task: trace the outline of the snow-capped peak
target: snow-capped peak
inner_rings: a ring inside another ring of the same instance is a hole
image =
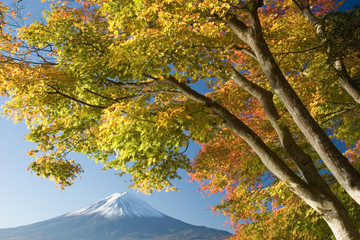
[[[165,215],[155,209],[150,205],[144,201],[134,195],[130,193],[124,192],[126,193],[116,193],[87,207],[78,210],[70,213],[66,214],[67,216],[84,215],[88,215],[97,214],[105,216],[106,218],[123,217],[162,217]]]

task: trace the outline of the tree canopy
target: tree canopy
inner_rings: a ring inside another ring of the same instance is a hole
[[[339,3],[334,0],[227,1],[209,0],[198,1],[188,0],[136,0],[130,1],[102,0],[79,0],[77,4],[60,1],[44,13],[44,21],[19,27],[15,37],[11,25],[19,16],[16,10],[1,5],[1,56],[0,92],[9,98],[2,112],[16,121],[25,121],[31,132],[25,137],[38,145],[27,153],[36,159],[29,167],[33,173],[55,180],[62,188],[70,185],[82,171],[81,166],[67,156],[69,152],[80,152],[104,164],[105,169],[117,169],[120,175],[127,173],[132,175],[133,187],[149,192],[162,189],[173,190],[172,179],[180,178],[178,170],[185,169],[206,193],[227,192],[223,200],[215,209],[229,215],[236,230],[234,239],[261,238],[273,239],[298,237],[305,239],[328,238],[332,232],[337,239],[359,239],[360,196],[359,151],[359,105],[360,99],[359,76],[359,9],[344,13],[336,12]],[[203,146],[195,159],[188,159],[186,151],[191,140]],[[343,155],[330,138],[343,140],[349,150]]]

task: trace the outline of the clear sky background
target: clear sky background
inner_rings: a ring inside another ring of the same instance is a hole
[[[117,192],[131,192],[149,203],[154,207],[165,214],[191,224],[204,226],[231,231],[223,224],[226,218],[222,216],[216,216],[209,210],[210,206],[215,205],[220,202],[220,196],[214,196],[203,198],[198,190],[199,186],[195,183],[190,183],[185,180],[187,174],[183,174],[184,178],[176,183],[180,190],[179,192],[156,192],[149,196],[128,189],[129,183],[125,182],[126,178],[116,176],[114,171],[101,171],[101,165],[91,161],[86,157],[79,155],[75,155],[75,159],[82,164],[84,171],[82,178],[77,180],[73,186],[69,187],[63,192],[56,188],[54,182],[36,177],[25,169],[34,160],[25,153],[36,146],[32,143],[24,141],[24,136],[28,131],[24,124],[14,124],[5,118],[0,118],[0,228],[16,227],[52,218],[86,206]],[[31,12],[33,17],[37,18],[41,17],[41,10],[47,6],[39,0],[23,0],[27,12]],[[347,0],[341,9],[351,9],[353,5],[360,4],[360,0]],[[195,156],[196,146],[192,146],[188,151],[190,157]],[[0,106],[6,99],[0,98]]]
[[[126,178],[116,176],[114,171],[101,171],[101,165],[91,161],[86,157],[79,155],[75,155],[75,159],[81,164],[84,170],[81,179],[76,180],[75,184],[62,192],[55,187],[55,183],[47,179],[40,179],[25,169],[34,160],[25,153],[30,149],[36,145],[24,140],[24,135],[28,132],[24,124],[14,124],[5,118],[0,118],[0,223],[0,228],[15,227],[49,219],[86,206],[117,192],[131,192],[149,203],[157,209],[167,215],[192,224],[206,226],[221,229],[228,229],[222,225],[226,219],[222,216],[215,217],[210,211],[206,211],[210,206],[219,202],[219,197],[209,197],[203,198],[198,190],[198,184],[188,182],[184,179],[175,183],[181,190],[177,192],[155,192],[151,195],[147,195],[128,189],[129,183],[125,182]],[[194,153],[196,149],[192,148],[189,152]],[[184,173],[184,178],[188,176]]]

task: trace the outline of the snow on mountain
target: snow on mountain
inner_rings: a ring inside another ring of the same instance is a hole
[[[124,192],[126,193],[116,193],[87,207],[78,210],[67,214],[64,216],[70,216],[87,215],[98,214],[104,216],[105,218],[126,217],[162,217],[166,216],[141,199],[130,193]]]

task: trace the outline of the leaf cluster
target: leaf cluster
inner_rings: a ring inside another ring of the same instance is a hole
[[[325,39],[325,46],[329,51],[329,56],[330,60],[334,60],[340,56],[344,57],[348,56],[349,57],[359,58],[360,44],[360,30],[359,32],[360,24],[360,9],[355,9],[350,11],[342,12],[337,12],[331,13],[322,18],[323,25],[325,29],[325,33],[323,37]]]

